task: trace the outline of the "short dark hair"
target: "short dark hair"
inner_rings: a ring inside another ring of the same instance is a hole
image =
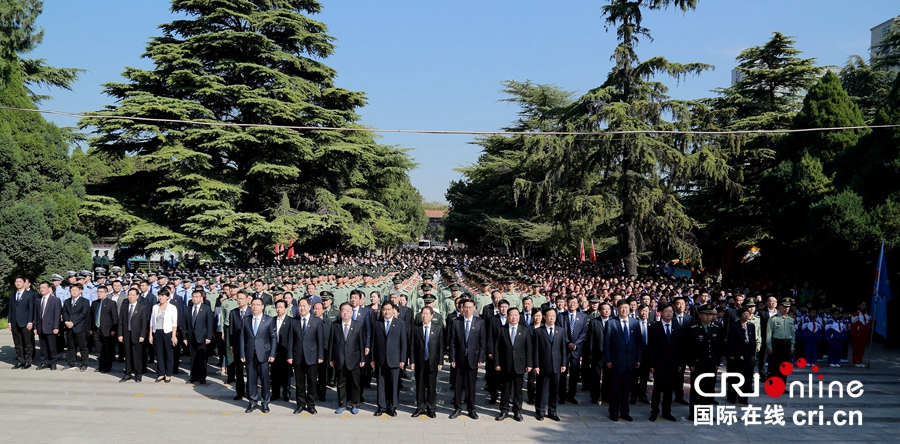
[[[498,303],[498,307],[502,305],[505,305],[510,306],[510,305],[509,301],[505,299],[501,299]]]
[[[279,303],[282,304],[286,309],[287,305],[287,302],[282,299],[275,301],[275,304],[276,308]]]
[[[205,298],[205,291],[199,288],[195,288],[191,293],[192,296],[199,293],[201,296]]]
[[[165,288],[163,288],[158,291],[157,296],[169,296],[170,294],[169,290]]]
[[[621,299],[617,301],[616,306],[617,308],[624,305],[630,305],[630,304],[627,300],[623,299]]]
[[[344,306],[346,306],[352,309],[352,304],[351,304],[348,302],[344,302],[340,304],[339,309],[341,311],[342,311]],[[316,304],[321,304],[321,302],[316,302]],[[323,305],[322,305],[323,307],[325,306]]]
[[[520,310],[516,307],[510,307],[507,312],[507,316],[509,316],[510,313],[514,311],[516,312],[520,312]]]
[[[382,302],[381,308],[383,308],[386,306],[390,306],[394,311],[398,310],[396,305],[392,302],[389,300],[383,303]]]
[[[434,314],[434,311],[432,307],[426,306],[421,309],[421,312],[423,312],[427,310],[429,313],[430,314]]]

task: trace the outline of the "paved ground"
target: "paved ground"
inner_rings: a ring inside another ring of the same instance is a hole
[[[559,407],[562,422],[536,421],[528,404],[525,422],[495,421],[496,407],[488,405],[479,392],[480,420],[465,418],[449,420],[449,399],[446,373],[441,376],[438,418],[410,418],[414,394],[409,388],[400,393],[403,406],[396,418],[371,416],[375,406],[366,403],[359,415],[334,415],[335,393],[329,390],[327,402],[319,404],[317,416],[292,415],[293,404],[281,401],[272,402],[270,414],[244,413],[245,403],[232,400],[233,390],[215,375],[206,386],[184,385],[184,374],[169,384],[155,384],[151,373],[140,383],[118,383],[122,364],[114,365],[114,374],[93,373],[96,364],[92,359],[90,371],[9,370],[15,360],[10,332],[0,331],[0,430],[3,442],[58,443],[150,442],[156,444],[172,442],[284,442],[297,436],[333,442],[446,442],[450,440],[584,443],[607,442],[744,442],[770,440],[821,442],[898,442],[895,423],[900,416],[900,355],[876,345],[871,369],[829,368],[826,364],[820,370],[826,382],[859,380],[865,393],[858,398],[811,400],[762,397],[751,404],[765,407],[766,402],[783,404],[788,425],[736,425],[697,426],[681,420],[689,408],[678,405],[672,409],[680,422],[648,422],[649,406],[632,406],[633,423],[609,421],[605,407],[587,405],[587,393],[579,393],[580,404]],[[857,410],[863,415],[863,426],[795,426],[791,420],[794,410],[818,410],[821,404],[829,419],[836,409]],[[806,380],[810,370],[799,370],[791,377]],[[374,392],[367,391],[366,398],[374,399]]]

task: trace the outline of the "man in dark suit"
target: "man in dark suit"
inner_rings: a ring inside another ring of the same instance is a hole
[[[583,354],[583,347],[587,336],[588,326],[588,319],[586,315],[578,311],[578,298],[571,296],[566,299],[566,311],[558,321],[559,327],[565,331],[567,352],[566,372],[560,375],[560,380],[558,396],[561,404],[568,402],[572,404],[579,404],[575,397],[577,390],[577,384],[581,377],[581,362]]]
[[[374,305],[365,306],[367,299],[366,295],[362,290],[355,289],[350,292],[349,298],[352,310],[352,314],[351,319],[361,323],[365,333],[365,342],[367,350],[365,354],[367,360],[371,358],[368,351],[371,347],[371,332],[372,326],[380,316],[380,309],[379,305]],[[360,371],[361,389],[371,388],[372,371],[370,366],[364,366]],[[372,292],[375,301],[380,305],[380,295],[376,292]],[[330,335],[331,331],[331,326],[326,324],[326,335]],[[361,403],[363,398],[360,394]]]
[[[34,312],[36,293],[30,289],[28,280],[22,276],[17,276],[14,280],[15,292],[10,296],[8,326],[12,334],[16,353],[17,363],[11,368],[16,369],[26,369],[31,367],[34,355],[34,337],[33,332],[35,316]]]
[[[98,299],[91,304],[90,312],[89,333],[94,337],[94,342],[98,349],[98,367],[95,372],[107,373],[110,372],[115,353],[115,336],[118,325],[118,312],[116,303],[108,298],[108,289],[104,286],[97,287],[97,295]]]
[[[396,416],[396,408],[399,404],[399,394],[400,370],[405,366],[408,350],[408,340],[409,334],[406,320],[396,318],[398,310],[394,303],[389,301],[381,305],[382,321],[373,325],[372,336],[372,356],[371,365],[375,374],[378,386],[377,393],[377,409],[373,416],[379,416],[386,413],[392,417]]]
[[[272,295],[264,291],[264,283],[261,279],[257,279],[254,283],[254,288],[256,291],[253,295],[253,299],[261,299],[265,307],[273,304],[273,299]]]
[[[232,400],[239,400],[247,396],[247,391],[244,373],[245,367],[245,363],[238,358],[239,354],[238,348],[240,343],[243,326],[243,319],[250,315],[250,309],[248,305],[249,296],[241,289],[237,294],[238,307],[229,313],[229,343],[231,344],[232,354],[235,358],[233,363],[226,369],[229,382],[233,381],[235,384],[235,395]]]
[[[449,328],[449,357],[451,366],[457,369],[454,384],[454,412],[450,415],[450,419],[454,419],[460,416],[464,388],[466,391],[466,402],[469,415],[473,420],[479,418],[475,409],[475,391],[478,368],[484,364],[487,350],[486,339],[486,326],[484,320],[474,317],[475,305],[474,300],[464,300],[462,307],[463,317],[457,318]]]
[[[603,363],[603,353],[604,339],[606,324],[609,320],[610,311],[608,303],[603,302],[598,309],[598,316],[589,320],[589,324],[587,338],[585,341],[583,353],[583,360],[588,364],[592,371],[585,379],[590,393],[590,404],[600,404],[602,395],[604,394],[603,387],[601,383],[601,376],[606,373]],[[593,299],[599,302],[599,298],[594,297]],[[605,380],[604,384],[609,384]]]
[[[637,400],[646,405],[651,404],[646,395],[650,372],[650,366],[643,365],[635,370],[630,396],[630,404],[636,404]],[[633,317],[638,320],[638,325],[641,335],[642,340],[638,344],[641,356],[646,356],[650,323],[649,318],[650,308],[646,305],[642,304],[638,306],[636,315]]]
[[[410,334],[411,367],[414,372],[416,383],[416,392],[417,408],[411,417],[418,417],[424,414],[431,418],[436,418],[436,385],[438,372],[442,369],[444,345],[444,338],[442,325],[434,320],[434,312],[432,308],[426,306],[420,311],[421,322],[416,324]]]
[[[767,344],[768,328],[768,324],[769,320],[777,315],[777,298],[770,294],[765,297],[763,306],[757,309],[757,313],[760,319],[760,330],[761,340],[760,351],[758,355],[757,367],[762,379],[766,380],[765,366],[768,354]]]
[[[609,370],[610,384],[609,413],[611,421],[617,421],[620,417],[627,421],[631,421],[629,403],[629,395],[635,370],[640,367],[642,358],[640,345],[643,341],[637,320],[628,316],[630,309],[629,303],[625,300],[620,300],[617,304],[618,317],[610,321],[607,327],[604,346],[604,363]]]
[[[483,320],[487,321],[491,318],[499,314],[499,308],[500,302],[502,298],[502,292],[499,290],[493,290],[491,293],[491,299],[492,303],[484,306],[482,310],[481,317]]]
[[[263,313],[263,299],[254,299],[251,303],[251,314],[243,319],[243,324],[239,347],[239,356],[241,360],[247,367],[249,390],[249,404],[245,412],[250,413],[258,406],[263,413],[268,413],[271,394],[269,374],[269,365],[274,361],[276,352],[276,321]],[[263,388],[260,392],[260,383]]]
[[[83,373],[87,368],[88,356],[87,339],[90,316],[90,303],[86,298],[82,297],[83,287],[80,283],[70,285],[69,289],[71,297],[63,301],[62,316],[64,324],[67,328],[67,339],[68,347],[66,357],[67,357],[68,369],[80,368]],[[80,353],[81,359],[81,366],[76,361],[76,352]]]
[[[726,354],[728,371],[742,374],[745,379],[741,391],[748,394],[752,389],[754,369],[757,350],[756,327],[749,321],[752,315],[748,307],[742,307],[737,309],[738,320],[734,322],[727,334]],[[740,397],[731,384],[727,386],[727,400],[731,403],[740,403],[747,404],[747,397]]]
[[[41,297],[35,300],[34,315],[34,323],[35,332],[39,338],[40,349],[42,360],[42,364],[35,369],[39,370],[49,368],[56,371],[57,345],[57,335],[59,331],[61,312],[61,305],[59,299],[54,295],[50,284],[47,281],[40,283],[39,290]]]
[[[660,398],[662,398],[662,417],[673,422],[677,420],[671,413],[672,395],[673,391],[683,392],[683,378],[679,379],[683,369],[682,364],[681,344],[680,335],[683,330],[676,329],[673,322],[674,310],[670,304],[660,304],[661,321],[650,326],[648,333],[647,355],[644,360],[645,366],[649,367],[654,377],[650,421],[655,421],[660,412]]]
[[[212,341],[215,330],[215,314],[209,306],[203,303],[205,299],[205,292],[199,288],[195,288],[192,294],[192,300],[185,312],[184,324],[185,328],[185,342],[190,348],[191,361],[190,376],[186,383],[195,383],[206,384],[207,372],[207,347]]]
[[[337,379],[336,384],[339,406],[334,413],[341,414],[349,407],[352,414],[358,414],[358,408],[360,393],[360,370],[365,364],[365,334],[360,322],[351,320],[353,311],[350,303],[345,302],[340,305],[340,321],[332,323],[332,327],[329,365],[335,368]]]
[[[142,356],[143,344],[149,331],[149,321],[150,311],[143,303],[139,303],[139,294],[137,289],[131,287],[128,291],[128,302],[123,305],[119,314],[118,337],[119,342],[125,343],[126,355],[126,363],[125,374],[119,382],[124,382],[132,378],[137,382],[141,382],[143,365]]]
[[[521,414],[522,406],[522,388],[525,374],[531,371],[533,363],[532,335],[526,325],[520,324],[520,314],[518,309],[514,307],[507,311],[508,322],[506,327],[495,331],[493,337],[494,365],[499,377],[502,387],[500,401],[500,412],[495,420],[501,421],[508,416],[511,400],[514,420],[520,422],[524,419]]]
[[[559,376],[566,371],[567,353],[565,331],[556,325],[558,312],[556,308],[548,307],[543,310],[544,327],[535,329],[533,349],[533,360],[537,381],[536,406],[536,419],[542,421],[546,417],[556,421],[561,420],[557,414],[557,405]]]
[[[686,330],[700,321],[700,317],[694,317],[686,312],[687,301],[682,297],[673,298],[672,305],[674,310],[673,319],[673,326],[675,330]],[[681,384],[675,388],[675,398],[673,402],[689,406],[689,402],[684,399],[684,391]],[[686,366],[682,366],[678,376],[679,380],[683,381]],[[682,341],[686,340],[687,334],[681,334],[678,338]],[[682,348],[689,346],[689,344],[681,343]],[[700,309],[696,303],[692,309]]]
[[[503,299],[494,304],[497,308],[496,314],[491,315],[484,319],[487,327],[486,335],[487,347],[487,359],[485,365],[485,379],[488,391],[490,395],[489,404],[495,404],[498,399],[501,386],[498,375],[495,369],[493,354],[493,336],[495,332],[501,329],[505,329],[508,323],[507,314],[510,305],[507,300]]]
[[[299,414],[306,408],[312,415],[317,413],[315,406],[318,368],[325,358],[325,325],[322,319],[311,315],[309,301],[308,299],[302,299],[297,302],[298,316],[292,320],[288,334],[289,340],[287,359],[288,364],[293,365],[296,383],[296,398],[297,406],[293,413]]]
[[[272,388],[273,398],[277,399],[280,393],[284,401],[289,401],[289,399],[291,365],[288,361],[289,351],[291,345],[290,341],[292,329],[292,318],[287,315],[287,301],[280,299],[275,302],[276,315],[275,319],[276,329],[276,353],[274,362],[271,365],[271,373],[270,377]],[[315,412],[314,406],[311,413]]]

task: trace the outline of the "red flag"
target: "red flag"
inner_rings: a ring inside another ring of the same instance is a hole
[[[580,261],[585,261],[585,248],[583,240],[583,237],[581,240],[580,257]]]
[[[277,242],[274,248],[274,253],[277,255],[281,252],[280,248],[278,243]]]
[[[293,257],[294,255],[294,238],[292,237],[290,241],[290,248],[288,249],[286,257],[289,259]]]
[[[594,262],[596,262],[596,255],[595,251],[594,242],[592,238],[591,240],[591,260]]]

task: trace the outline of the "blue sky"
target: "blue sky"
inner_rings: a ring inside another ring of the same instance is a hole
[[[391,129],[496,130],[514,120],[518,108],[501,102],[501,82],[512,79],[554,84],[579,94],[602,83],[611,66],[609,58],[616,43],[614,30],[605,31],[600,11],[602,0],[464,0],[436,2],[421,0],[357,0],[325,1],[318,19],[328,25],[330,34],[337,38],[337,53],[325,62],[338,71],[338,86],[366,93],[370,104],[361,110],[363,125]],[[717,69],[671,86],[671,95],[681,99],[708,97],[711,89],[728,85],[735,58],[743,48],[764,44],[775,30],[796,38],[803,57],[814,57],[819,65],[843,65],[851,54],[867,55],[871,28],[900,13],[897,0],[755,0],[751,1],[701,0],[696,11],[684,13],[674,10],[646,13],[643,25],[651,30],[654,41],[642,41],[637,50],[642,59],[661,55],[672,61],[710,63]],[[102,94],[101,83],[120,80],[124,66],[152,68],[148,60],[140,57],[150,36],[160,35],[157,26],[173,19],[165,0],[46,0],[39,23],[46,31],[44,43],[29,56],[46,58],[53,66],[87,68],[72,92],[52,90],[53,99],[42,104],[42,108],[74,112],[97,110],[112,101]],[[410,148],[419,168],[411,172],[412,181],[426,199],[442,201],[449,182],[462,176],[452,169],[476,162],[480,151],[469,136],[449,135],[384,134],[379,142]],[[47,116],[61,126],[74,126],[76,119]]]

